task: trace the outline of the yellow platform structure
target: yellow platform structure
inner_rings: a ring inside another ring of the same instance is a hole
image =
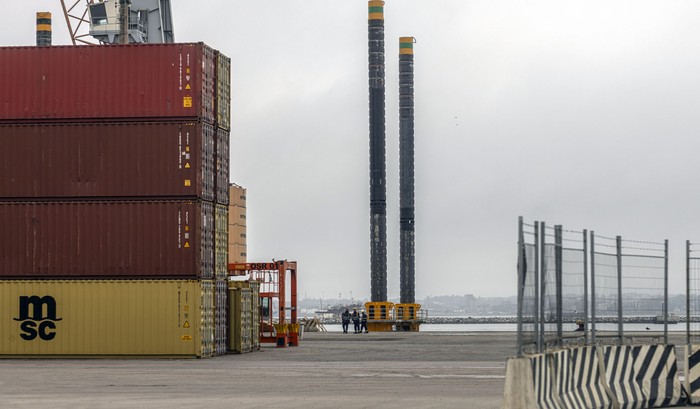
[[[418,332],[420,325],[423,321],[421,311],[421,305],[413,303],[399,303],[394,305],[395,325],[395,329],[398,331],[405,331]]]
[[[390,302],[368,302],[364,304],[366,312],[368,316],[367,325],[368,332],[392,332],[395,321],[393,313],[394,315],[394,304]]]
[[[395,304],[391,302],[368,302],[364,304],[366,313],[368,314],[367,327],[369,332],[411,331],[415,332],[419,331],[420,324],[424,321],[420,304],[410,303],[403,303]]]

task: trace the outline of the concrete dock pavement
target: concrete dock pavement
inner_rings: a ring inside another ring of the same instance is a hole
[[[204,359],[0,359],[0,408],[199,408],[343,408],[500,408],[503,391],[506,358],[515,351],[515,333],[421,332],[417,333],[372,333],[366,334],[306,333],[299,347],[282,348],[266,347],[257,352]]]
[[[515,354],[515,332],[421,332],[417,333],[372,333],[366,334],[306,333],[299,347],[278,348],[267,346],[257,352],[204,359],[0,359],[0,408],[261,408],[301,408],[310,409],[333,408],[475,408],[492,409],[501,408],[505,378],[506,358]]]

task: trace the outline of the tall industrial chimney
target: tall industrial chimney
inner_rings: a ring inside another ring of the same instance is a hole
[[[371,302],[377,302],[387,301],[386,203],[386,164],[385,135],[385,100],[384,37],[384,1],[369,1],[368,6],[369,102],[370,204],[370,242],[371,258],[370,262],[371,278]]]
[[[400,172],[400,303],[415,303],[415,211],[414,188],[415,184],[414,171],[414,74],[413,37],[400,37],[399,42],[399,138]]]
[[[36,46],[52,46],[52,16],[50,12],[36,12]]]

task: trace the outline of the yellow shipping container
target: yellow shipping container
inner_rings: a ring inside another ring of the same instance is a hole
[[[0,356],[165,356],[204,357],[212,355],[214,338],[213,299],[213,282],[209,280],[0,280]]]
[[[251,299],[252,307],[251,305],[252,325],[251,331],[252,349],[255,350],[260,350],[260,300],[259,296],[260,290],[260,283],[257,281],[250,281],[249,286],[251,290]]]
[[[229,306],[229,335],[228,339],[229,345],[229,350],[238,353],[244,353],[253,351],[253,342],[252,329],[253,325],[251,308],[252,306],[252,293],[250,288],[245,288],[240,284],[248,282],[235,282],[235,280],[229,288],[229,294],[228,298]]]

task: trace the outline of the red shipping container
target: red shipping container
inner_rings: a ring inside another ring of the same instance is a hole
[[[181,196],[199,197],[205,200],[214,200],[215,166],[215,131],[211,124],[176,122],[165,123],[131,122],[127,123],[29,125],[0,125],[0,170],[3,176],[0,180],[0,198],[31,198],[98,197]]]
[[[0,121],[6,122],[55,120],[90,120],[183,118],[214,123],[216,116],[214,109],[217,85],[215,81],[216,51],[201,43],[173,43],[167,44],[115,45],[103,46],[0,47]]]
[[[0,124],[0,173],[0,198],[33,200],[39,198],[102,197],[118,198],[152,196],[161,197],[188,196],[211,201],[215,200],[215,128],[210,124],[179,122],[160,123],[144,122],[128,123],[25,125]]]
[[[99,202],[0,202],[0,225],[4,227],[0,240],[0,279],[47,279],[51,278],[130,279],[153,278],[212,278],[213,272],[214,206],[207,202],[179,201],[126,202],[103,201]]]

